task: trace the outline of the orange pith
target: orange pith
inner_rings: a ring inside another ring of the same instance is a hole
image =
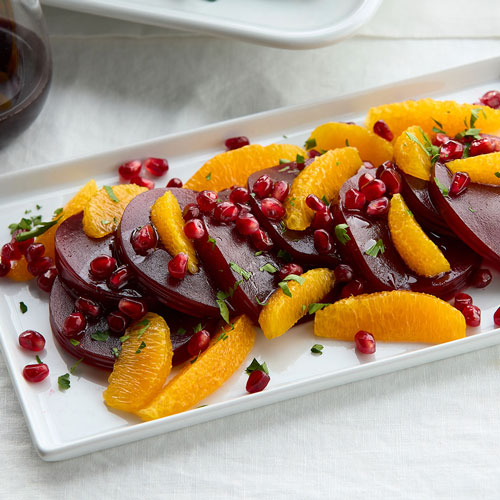
[[[456,160],[447,163],[446,165],[450,171],[454,173],[459,172],[465,172],[469,174],[471,182],[487,184],[500,185],[500,152],[494,152],[464,159]]]
[[[447,302],[430,295],[406,291],[390,291],[350,297],[339,301],[317,312],[315,317],[314,328],[314,333],[319,336],[352,341],[359,330],[364,330],[372,333],[377,341],[440,343],[459,339],[465,337],[466,326],[463,314]]]
[[[413,138],[417,139],[424,148],[426,143],[423,131],[420,126],[411,126],[398,137],[394,145],[394,158],[397,165],[401,170],[407,174],[420,179],[429,181],[431,174],[431,161],[429,156]]]

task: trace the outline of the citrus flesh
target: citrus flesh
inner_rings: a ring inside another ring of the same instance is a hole
[[[455,160],[447,163],[446,165],[450,171],[454,173],[459,172],[467,172],[472,182],[485,184],[500,185],[500,152],[494,152],[464,159]]]
[[[429,156],[422,147],[426,147],[426,142],[422,128],[419,126],[410,126],[396,140],[394,146],[394,159],[398,167],[407,174],[420,179],[428,181],[431,175],[431,161]]]
[[[28,265],[26,260],[24,256],[21,259],[11,262],[11,268],[6,276],[8,278],[14,281],[18,282],[22,282],[31,280],[34,276],[28,271]]]

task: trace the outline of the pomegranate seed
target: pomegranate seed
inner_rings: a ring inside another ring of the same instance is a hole
[[[379,179],[374,179],[374,180],[365,185],[361,191],[365,196],[368,202],[382,197],[386,192],[386,186],[384,182]]]
[[[183,183],[181,179],[177,178],[173,177],[175,178],[170,179],[167,184],[166,187],[169,188],[181,188],[183,187]]]
[[[256,219],[252,214],[248,213],[249,214],[241,214],[239,218],[236,221],[236,227],[239,233],[243,235],[251,235],[257,232],[260,227],[259,223]]]
[[[376,345],[375,340],[372,334],[365,331],[361,330],[356,333],[355,337],[355,341],[356,349],[360,352],[364,354],[373,354],[376,350]]]
[[[116,268],[118,262],[113,257],[106,255],[102,255],[93,259],[90,263],[90,271],[93,276],[97,279],[102,280],[108,278],[113,272]]]
[[[490,90],[492,91],[488,91],[480,98],[480,102],[484,105],[488,106],[494,109],[500,109],[500,91],[494,90]]]
[[[33,383],[37,383],[43,381],[49,374],[49,370],[48,366],[44,363],[39,363],[35,364],[26,365],[23,370],[23,377],[29,382]]]
[[[157,234],[155,230],[150,223],[144,226],[136,229],[132,234],[131,239],[131,243],[133,247],[136,254],[143,255],[147,255],[148,252],[156,247],[158,240]]]
[[[52,289],[55,280],[58,275],[58,271],[55,267],[51,267],[41,274],[37,276],[37,284],[38,288],[47,293],[50,293]]]
[[[210,213],[215,207],[217,203],[218,197],[217,193],[213,191],[205,190],[197,194],[196,201],[200,210],[205,213]]]
[[[352,188],[347,191],[345,195],[344,205],[346,209],[351,210],[362,210],[366,202],[366,198],[364,194],[357,190]]]
[[[267,233],[261,229],[258,230],[251,234],[252,242],[257,249],[263,251],[271,249],[273,247],[273,243],[271,239]]]
[[[21,241],[17,241],[17,236],[27,231],[19,229],[14,232],[12,236],[11,243],[16,247],[19,252],[24,255],[26,251],[27,248],[33,243],[34,243],[34,238],[31,238],[27,240]]]
[[[289,184],[285,181],[281,180],[275,182],[272,190],[271,197],[275,198],[276,199],[280,202],[284,202],[289,193],[290,189],[290,188]]]
[[[302,275],[304,271],[302,267],[299,265],[295,263],[290,263],[285,265],[280,269],[279,273],[279,277],[280,281],[284,280],[285,278],[291,274],[297,275],[298,276]]]
[[[488,269],[479,269],[475,274],[473,278],[472,279],[472,285],[477,288],[484,288],[489,285],[492,280],[492,274],[490,270]]]
[[[249,201],[250,197],[248,190],[242,187],[235,187],[231,192],[229,197],[231,202],[235,203],[246,203]]]
[[[188,256],[186,253],[180,252],[170,260],[168,264],[168,269],[169,273],[173,278],[181,280],[184,279],[187,270]]]
[[[114,271],[110,276],[107,282],[108,287],[112,290],[116,291],[121,289],[125,287],[131,279],[132,275],[130,269],[126,266],[122,266]]]
[[[468,174],[464,172],[456,172],[453,176],[450,187],[449,191],[449,195],[454,197],[458,196],[464,192],[465,192],[470,182],[470,178]]]
[[[346,264],[338,264],[334,270],[335,277],[335,281],[338,283],[345,283],[349,282],[353,279],[354,275],[353,269],[348,265]]]
[[[210,343],[210,333],[206,330],[201,330],[195,333],[188,343],[187,347],[188,353],[189,351],[190,356],[198,356],[199,354],[207,349]]]
[[[85,329],[86,325],[86,320],[83,314],[79,312],[74,312],[69,315],[65,320],[63,326],[63,334],[69,337],[72,337],[81,333]]]
[[[483,137],[487,137],[492,143],[494,147],[494,151],[496,152],[500,152],[500,137],[487,134],[481,134],[483,133],[479,134]]]
[[[250,144],[250,142],[248,138],[244,136],[239,136],[237,137],[233,137],[226,140],[224,144],[227,150],[233,150],[241,148]]]
[[[264,174],[257,179],[253,186],[252,190],[256,195],[256,196],[260,198],[264,198],[268,196],[271,192],[273,187],[273,181],[268,175]]]
[[[11,268],[10,261],[6,262],[5,262],[2,260],[0,260],[0,277],[3,277],[7,275]]]
[[[454,303],[454,307],[460,311],[462,311],[465,306],[471,305],[473,304],[473,300],[471,296],[465,293],[458,293],[455,297]]]
[[[365,173],[360,176],[358,180],[358,187],[360,190],[367,184],[373,180],[374,180],[374,176],[368,173]]]
[[[39,352],[43,350],[45,346],[45,339],[42,334],[33,330],[26,330],[20,334],[18,340],[21,347],[30,351]]]
[[[465,321],[468,326],[475,327],[479,326],[481,321],[481,311],[478,306],[472,305],[467,305],[461,311],[465,318]]]
[[[451,141],[450,137],[443,133],[437,133],[435,137],[434,137],[432,141],[433,145],[440,147],[447,143],[450,139]]]
[[[395,169],[389,168],[382,171],[379,178],[386,186],[388,193],[392,195],[401,192],[402,188],[402,183],[400,175]]]
[[[315,230],[313,235],[314,241],[314,245],[316,249],[319,254],[328,254],[332,249],[332,242],[329,234],[326,230],[322,229]]]
[[[381,197],[381,198],[371,201],[368,205],[366,209],[366,213],[371,216],[377,216],[384,215],[388,212],[389,208],[389,199],[386,197]]]
[[[150,157],[144,161],[144,165],[147,171],[152,175],[157,177],[161,177],[163,175],[168,171],[169,167],[168,161],[166,159],[158,158],[154,158]]]
[[[312,229],[323,229],[329,231],[333,230],[334,223],[332,215],[329,208],[325,206],[325,209],[315,213],[311,225]]]
[[[215,219],[219,222],[224,223],[232,222],[236,220],[239,214],[239,209],[234,203],[230,202],[222,202],[215,207],[214,214]]]
[[[251,372],[247,381],[246,388],[247,392],[251,394],[254,393],[260,392],[265,389],[268,384],[270,380],[270,376],[263,371],[259,370],[255,370]]]
[[[30,263],[34,262],[39,259],[44,255],[45,251],[45,246],[41,243],[33,243],[26,249],[25,256],[28,263]]]
[[[120,311],[115,311],[110,313],[107,317],[107,321],[108,325],[110,331],[114,333],[120,333],[124,332],[127,327],[129,323],[129,318]]]
[[[261,208],[260,206],[262,212],[265,217],[271,220],[277,221],[281,220],[285,213],[285,209],[281,202],[280,202],[274,198],[264,198],[261,203]]]
[[[186,236],[190,239],[195,240],[199,240],[206,235],[206,231],[203,222],[199,219],[190,219],[184,226],[184,232]]]
[[[29,263],[27,267],[29,272],[34,276],[38,276],[44,273],[50,269],[54,264],[52,258],[48,257],[43,257],[33,262]]]
[[[138,160],[132,160],[121,165],[118,169],[119,174],[123,180],[130,180],[135,177],[139,176],[142,168],[142,163]]]
[[[136,320],[144,316],[148,311],[146,304],[142,300],[136,299],[127,298],[123,298],[119,301],[118,308],[123,314],[135,320]]]
[[[83,297],[79,297],[75,303],[75,308],[80,312],[86,316],[90,317],[93,319],[97,319],[101,315],[102,311],[101,306],[92,300]]]
[[[3,245],[1,250],[0,257],[4,262],[16,261],[20,259],[22,256],[21,252],[18,249],[13,243],[8,243]]]
[[[378,167],[376,171],[376,177],[379,178],[383,171],[387,170],[388,169],[394,169],[394,165],[392,161],[388,160],[387,160],[379,166]]]
[[[365,168],[369,169],[373,169],[375,168],[374,164],[369,161],[363,161],[363,164]]]
[[[495,144],[488,138],[486,137],[481,139],[472,141],[469,151],[469,156],[474,156],[491,153],[495,151]]]
[[[130,180],[130,184],[135,184],[148,189],[149,190],[154,189],[155,185],[154,182],[148,179],[141,176],[136,176],[131,179]]]
[[[500,307],[495,311],[494,316],[494,321],[495,325],[500,326]]]
[[[318,151],[314,149],[312,149],[308,151],[308,155],[311,159],[316,157],[321,156],[321,153]]]
[[[462,144],[454,140],[451,139],[442,146],[441,145],[440,152],[439,161],[445,162],[456,159],[460,159],[463,153],[463,149],[464,149]]]
[[[393,140],[394,136],[392,132],[384,120],[379,120],[374,124],[373,129],[374,133],[381,137],[389,142]]]
[[[190,203],[185,206],[183,210],[183,217],[185,221],[189,221],[190,220],[199,218],[201,213],[198,206],[194,203]]]
[[[316,196],[313,194],[309,194],[306,198],[305,202],[307,206],[311,209],[316,212],[321,211],[326,209],[326,207],[325,203]]]
[[[352,281],[346,284],[343,288],[341,292],[341,299],[346,298],[352,296],[356,296],[362,294],[364,290],[364,285],[361,281],[357,280],[352,280]]]

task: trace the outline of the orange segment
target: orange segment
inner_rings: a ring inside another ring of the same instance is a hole
[[[27,281],[31,280],[34,276],[28,271],[27,266],[27,261],[23,256],[20,260],[11,262],[11,268],[6,277],[14,281],[20,282]]]
[[[431,161],[429,156],[418,143],[411,139],[416,138],[425,148],[426,140],[422,128],[418,126],[411,126],[398,137],[394,145],[394,158],[398,167],[407,174],[423,180],[429,180],[431,176]]]
[[[355,147],[359,152],[361,159],[372,162],[376,166],[377,166],[388,160],[392,160],[393,154],[392,144],[364,127],[352,124],[331,122],[318,126],[312,133],[306,144],[317,144],[308,149],[316,149],[317,151],[341,148],[348,146]]]
[[[255,338],[255,332],[251,322],[246,316],[241,316],[235,321],[233,330],[228,326],[217,335],[207,350],[200,354],[194,362],[186,364],[181,370],[160,392],[147,406],[136,413],[144,420],[152,420],[181,412],[190,408],[222,386],[233,374],[243,362],[250,352],[254,344]]]
[[[339,191],[344,182],[355,174],[363,163],[358,152],[354,147],[331,150],[318,157],[300,172],[291,185],[290,192],[285,202],[286,213],[285,222],[288,228],[294,230],[305,230],[311,223],[315,213],[305,204],[305,199],[309,194],[313,194],[321,198],[325,196],[327,200],[336,202]]]
[[[151,219],[155,227],[166,250],[173,256],[177,255],[178,253],[183,252],[188,255],[188,270],[193,274],[198,272],[198,262],[195,249],[191,241],[185,236],[183,228],[184,226],[184,221],[180,207],[176,198],[169,190],[162,197],[158,198],[152,207],[151,212]]]
[[[500,152],[494,152],[464,159],[456,160],[447,163],[446,165],[450,171],[454,173],[459,172],[467,172],[469,175],[472,182],[477,183],[500,185]]]
[[[323,268],[319,268],[308,271],[299,277],[305,280],[302,284],[298,282],[291,280],[287,282],[289,290],[292,296],[286,295],[281,288],[277,289],[270,298],[267,304],[263,308],[259,317],[259,323],[266,337],[270,339],[280,336],[290,329],[301,318],[306,315],[311,304],[320,302],[331,290],[335,281],[335,276],[333,271]]]
[[[472,109],[483,109],[485,117],[481,112],[475,126],[483,132],[495,134],[500,131],[500,111],[484,106],[469,104],[460,104],[454,101],[438,101],[429,98],[415,101],[413,100],[374,107],[369,110],[366,121],[366,125],[369,130],[373,130],[374,123],[381,119],[385,121],[396,138],[411,125],[420,125],[426,134],[431,135],[433,127],[437,126],[435,120],[441,124],[444,131],[450,136],[454,136],[469,127],[464,124],[465,119],[469,125]]]
[[[103,394],[104,400],[109,407],[125,411],[134,412],[151,401],[161,388],[171,370],[173,353],[168,325],[162,317],[149,312],[143,319],[127,329],[125,333],[121,351],[109,378],[109,385]]]
[[[400,194],[395,194],[391,200],[388,216],[388,224],[390,231],[392,240],[398,252],[408,267],[420,275],[430,277],[446,272],[450,271],[450,264],[436,245],[424,232],[409,210],[404,200]]]
[[[101,238],[110,234],[117,228],[120,222],[124,211],[129,202],[139,194],[148,190],[147,188],[132,184],[123,184],[114,186],[105,186],[95,194],[84,208],[83,225],[84,230],[87,236],[94,238]]]
[[[359,330],[364,330],[372,333],[377,341],[440,343],[455,340],[465,337],[466,326],[463,314],[447,302],[430,295],[406,291],[390,291],[349,297],[333,304],[316,313],[314,325],[314,333],[319,336],[352,341]]]
[[[255,172],[263,169],[278,165],[280,159],[288,159],[293,162],[298,154],[306,157],[306,153],[302,148],[289,144],[274,144],[264,147],[257,144],[253,144],[234,150],[225,152],[217,155],[208,161],[185,183],[184,187],[199,191],[207,189],[218,191],[228,188],[234,185],[245,186],[250,175]]]

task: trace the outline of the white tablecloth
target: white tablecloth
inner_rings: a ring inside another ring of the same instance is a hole
[[[500,347],[490,349],[326,391],[121,447],[60,463],[43,463],[34,451],[4,364],[0,359],[0,499],[86,499],[90,497],[111,499],[280,498],[454,498],[499,498],[500,483],[498,459],[500,444]],[[266,48],[46,8],[54,61],[54,79],[48,102],[37,122],[12,145],[0,152],[0,172],[108,149],[155,136],[258,111],[324,98],[500,54],[500,7],[498,0],[466,1],[430,1],[386,0],[376,17],[354,38],[328,48],[297,52]]]

